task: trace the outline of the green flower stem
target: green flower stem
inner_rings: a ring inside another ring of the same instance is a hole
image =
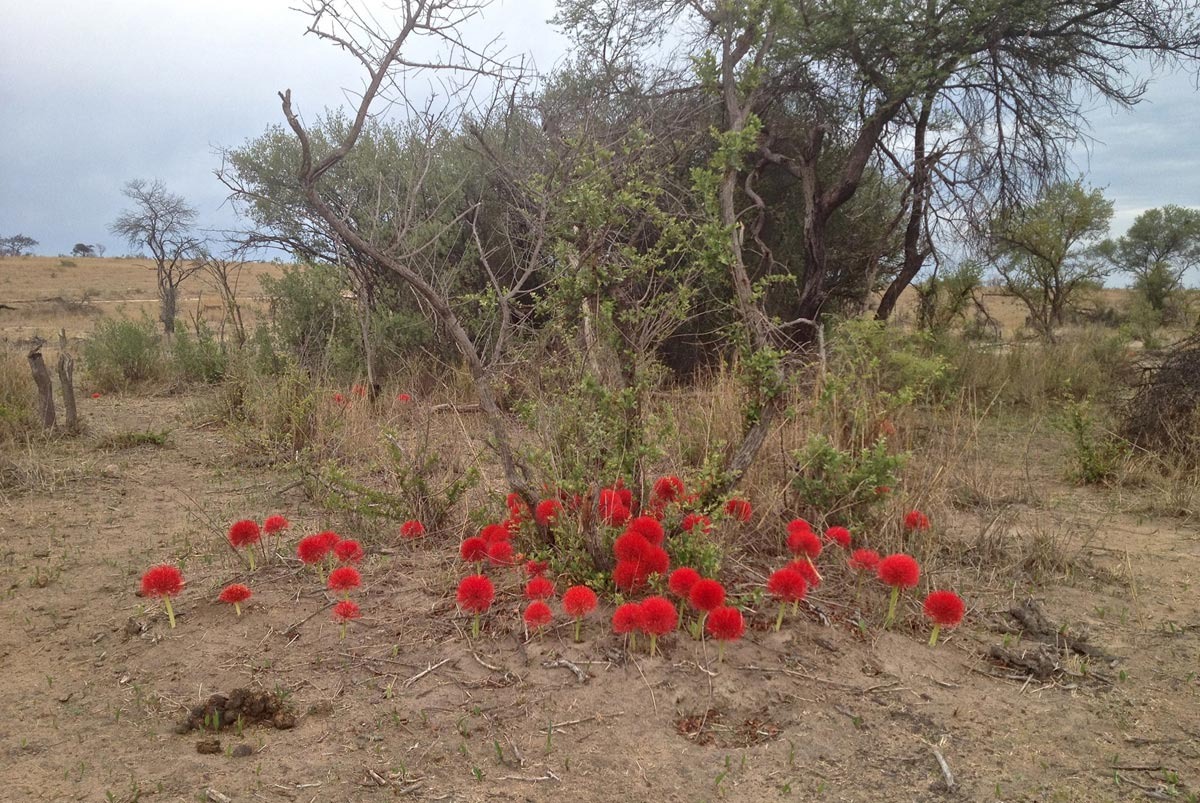
[[[574,639],[574,643],[581,643],[581,628],[582,618],[575,618]]]
[[[888,613],[884,623],[884,629],[889,628],[895,619],[895,614],[900,591],[899,586],[893,586],[890,598]]]
[[[247,550],[249,560],[250,569],[253,573],[256,569],[255,559],[254,557],[253,547]]]
[[[340,636],[341,640],[344,640],[346,636],[347,626],[346,622],[343,621],[340,631]]]
[[[175,628],[176,624],[171,601],[169,596],[163,596],[169,619],[170,628]]]
[[[234,603],[235,607],[235,611],[238,617],[240,617],[240,603],[236,602]]]
[[[636,651],[637,645],[636,632],[631,632],[628,634],[629,642],[629,649],[631,652]]]
[[[477,639],[479,635],[480,625],[480,614],[477,613],[474,617],[472,627],[472,637]]]
[[[935,623],[931,636],[929,643],[929,647],[935,647],[937,643],[939,635],[940,629],[940,624]]]
[[[775,624],[774,629],[777,633],[780,630],[786,609],[786,602],[780,602],[779,610]]]
[[[720,640],[718,643],[718,663],[723,663],[723,657],[725,642]]]
[[[649,639],[650,639],[649,654],[652,658],[656,653],[656,634],[650,634]]]

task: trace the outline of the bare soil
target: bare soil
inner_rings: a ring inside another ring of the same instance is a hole
[[[713,646],[679,633],[663,639],[661,657],[626,652],[606,624],[611,605],[585,624],[583,643],[573,644],[569,623],[528,641],[520,622],[520,582],[515,571],[496,573],[500,594],[477,640],[454,606],[455,548],[466,525],[412,542],[326,514],[307,501],[294,476],[259,464],[227,429],[193,423],[192,398],[106,397],[80,400],[89,432],[13,456],[27,469],[23,483],[0,492],[0,657],[7,685],[0,699],[0,797],[9,800],[586,800],[981,800],[1078,801],[1195,798],[1200,782],[1200,532],[1178,519],[1136,517],[1115,507],[1108,492],[1066,486],[1059,455],[1040,443],[1032,459],[1006,455],[1011,442],[984,443],[1026,487],[997,514],[983,504],[936,523],[932,537],[973,544],[964,554],[982,564],[1038,534],[1044,547],[1006,575],[947,571],[936,580],[962,588],[970,606],[966,622],[933,650],[916,601],[910,598],[892,632],[879,628],[885,595],[865,587],[856,606],[852,581],[829,562],[827,583],[775,634],[773,604],[756,605],[745,584],[751,627],[718,664]],[[365,542],[363,616],[341,641],[325,589],[291,557],[298,537],[330,526]],[[253,575],[227,545],[223,531],[238,517],[285,513],[294,525]],[[182,566],[188,586],[175,602],[179,626],[170,630],[162,605],[135,595],[143,570],[166,560]],[[237,689],[240,712],[276,703],[295,720],[247,716],[212,727],[213,694],[230,698]],[[102,449],[118,432],[169,430],[166,444]],[[225,584],[237,581],[255,590],[241,617],[215,599]],[[1031,595],[1046,627],[1019,623]],[[200,729],[177,728],[200,708]]]

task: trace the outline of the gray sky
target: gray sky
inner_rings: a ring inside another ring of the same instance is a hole
[[[303,33],[306,18],[288,8],[295,0],[0,0],[0,237],[21,232],[38,240],[40,254],[68,253],[75,242],[104,243],[112,255],[129,250],[106,230],[125,204],[119,188],[130,178],[158,178],[200,208],[202,224],[225,227],[231,223],[223,188],[213,176],[216,148],[236,146],[283,121],[276,92],[291,87],[296,105],[307,115],[346,102],[343,88],[360,86],[360,74],[351,58]],[[1200,207],[1200,99],[1186,76],[1161,77],[1135,111],[1113,113],[1103,106],[1090,116],[1096,141],[1089,154],[1080,149],[1080,169],[1115,202],[1114,233],[1122,232],[1140,211],[1169,203]],[[554,0],[503,0],[490,9],[480,31],[503,36],[508,54],[531,53],[540,67],[549,68],[565,43],[545,21],[554,14]]]

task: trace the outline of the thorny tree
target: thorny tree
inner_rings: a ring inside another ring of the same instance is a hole
[[[162,182],[137,179],[127,183],[121,192],[133,203],[133,208],[123,211],[109,229],[112,233],[125,239],[131,247],[148,249],[154,262],[160,306],[160,318],[165,334],[174,333],[179,287],[184,281],[203,267],[202,255],[203,241],[192,231],[198,212],[182,196],[169,192]]]

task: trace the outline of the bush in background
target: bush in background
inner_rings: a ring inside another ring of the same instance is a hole
[[[109,319],[99,321],[91,338],[82,347],[82,358],[91,384],[100,391],[110,392],[123,390],[133,386],[166,379],[167,367],[156,325],[151,320]]]

